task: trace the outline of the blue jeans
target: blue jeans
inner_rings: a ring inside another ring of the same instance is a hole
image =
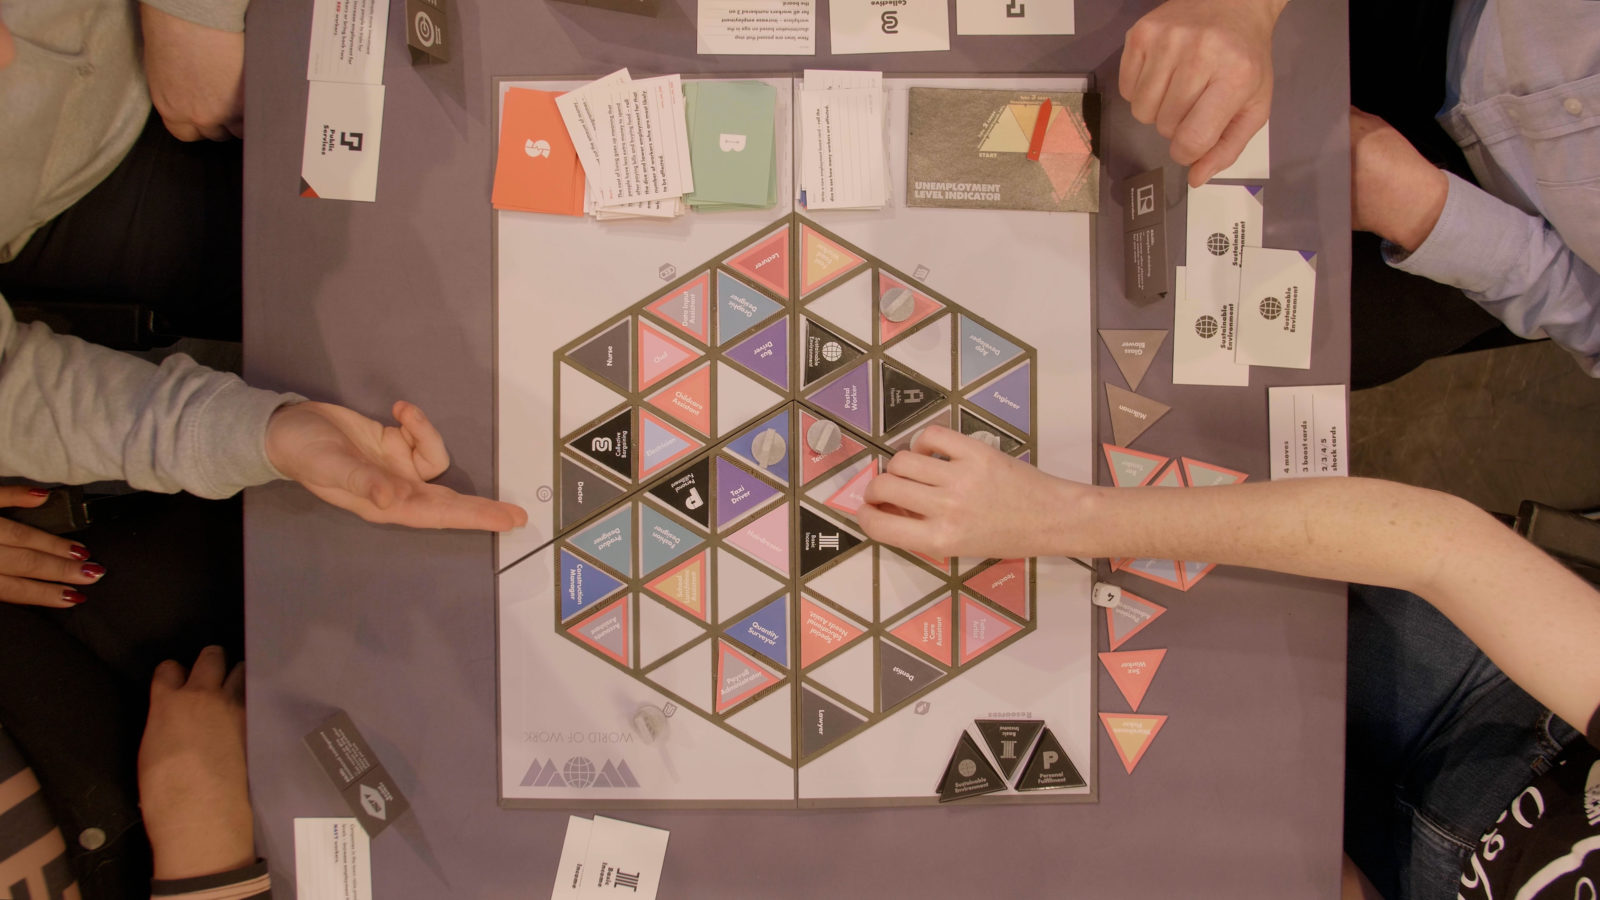
[[[1548,768],[1564,746],[1582,736],[1510,681],[1454,625],[1419,597],[1402,591],[1353,585],[1350,589],[1344,848],[1387,899],[1455,900],[1462,863],[1514,796]],[[1505,598],[1509,608],[1523,598]]]

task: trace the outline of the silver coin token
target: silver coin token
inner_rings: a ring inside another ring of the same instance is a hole
[[[820,455],[824,455],[837,451],[842,445],[842,432],[838,425],[830,421],[820,420],[811,425],[807,431],[807,442],[812,451]]]
[[[768,428],[754,436],[751,446],[751,453],[755,462],[765,468],[774,465],[783,459],[786,453],[786,443],[781,434],[774,429]]]
[[[980,430],[972,433],[970,436],[997,450],[1001,448],[1002,444],[1001,438],[997,435],[987,430]]]
[[[902,287],[895,287],[884,292],[881,296],[879,302],[880,312],[887,321],[894,323],[906,322],[914,313],[916,305],[914,293],[909,289]]]

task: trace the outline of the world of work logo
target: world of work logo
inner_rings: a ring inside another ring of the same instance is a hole
[[[554,758],[542,760],[535,757],[520,784],[525,787],[618,788],[639,788],[639,783],[624,759],[608,760],[598,769],[590,758],[583,756],[573,756],[558,766]]]

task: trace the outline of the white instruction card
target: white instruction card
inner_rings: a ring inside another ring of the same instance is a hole
[[[315,0],[312,13],[312,27],[307,72],[308,80],[371,84],[381,84],[385,57],[385,40],[389,10],[389,0]]]
[[[1348,475],[1347,391],[1344,385],[1269,387],[1269,460],[1272,480]]]
[[[815,55],[815,0],[699,0],[697,53],[703,55]]]
[[[294,823],[296,889],[298,900],[372,900],[370,846],[369,836],[355,817],[337,818],[295,818]]]

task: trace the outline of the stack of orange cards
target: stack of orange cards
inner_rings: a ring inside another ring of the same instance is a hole
[[[584,210],[585,179],[578,157],[556,105],[557,93],[512,87],[504,93],[500,137],[491,203],[495,209],[581,216]]]

